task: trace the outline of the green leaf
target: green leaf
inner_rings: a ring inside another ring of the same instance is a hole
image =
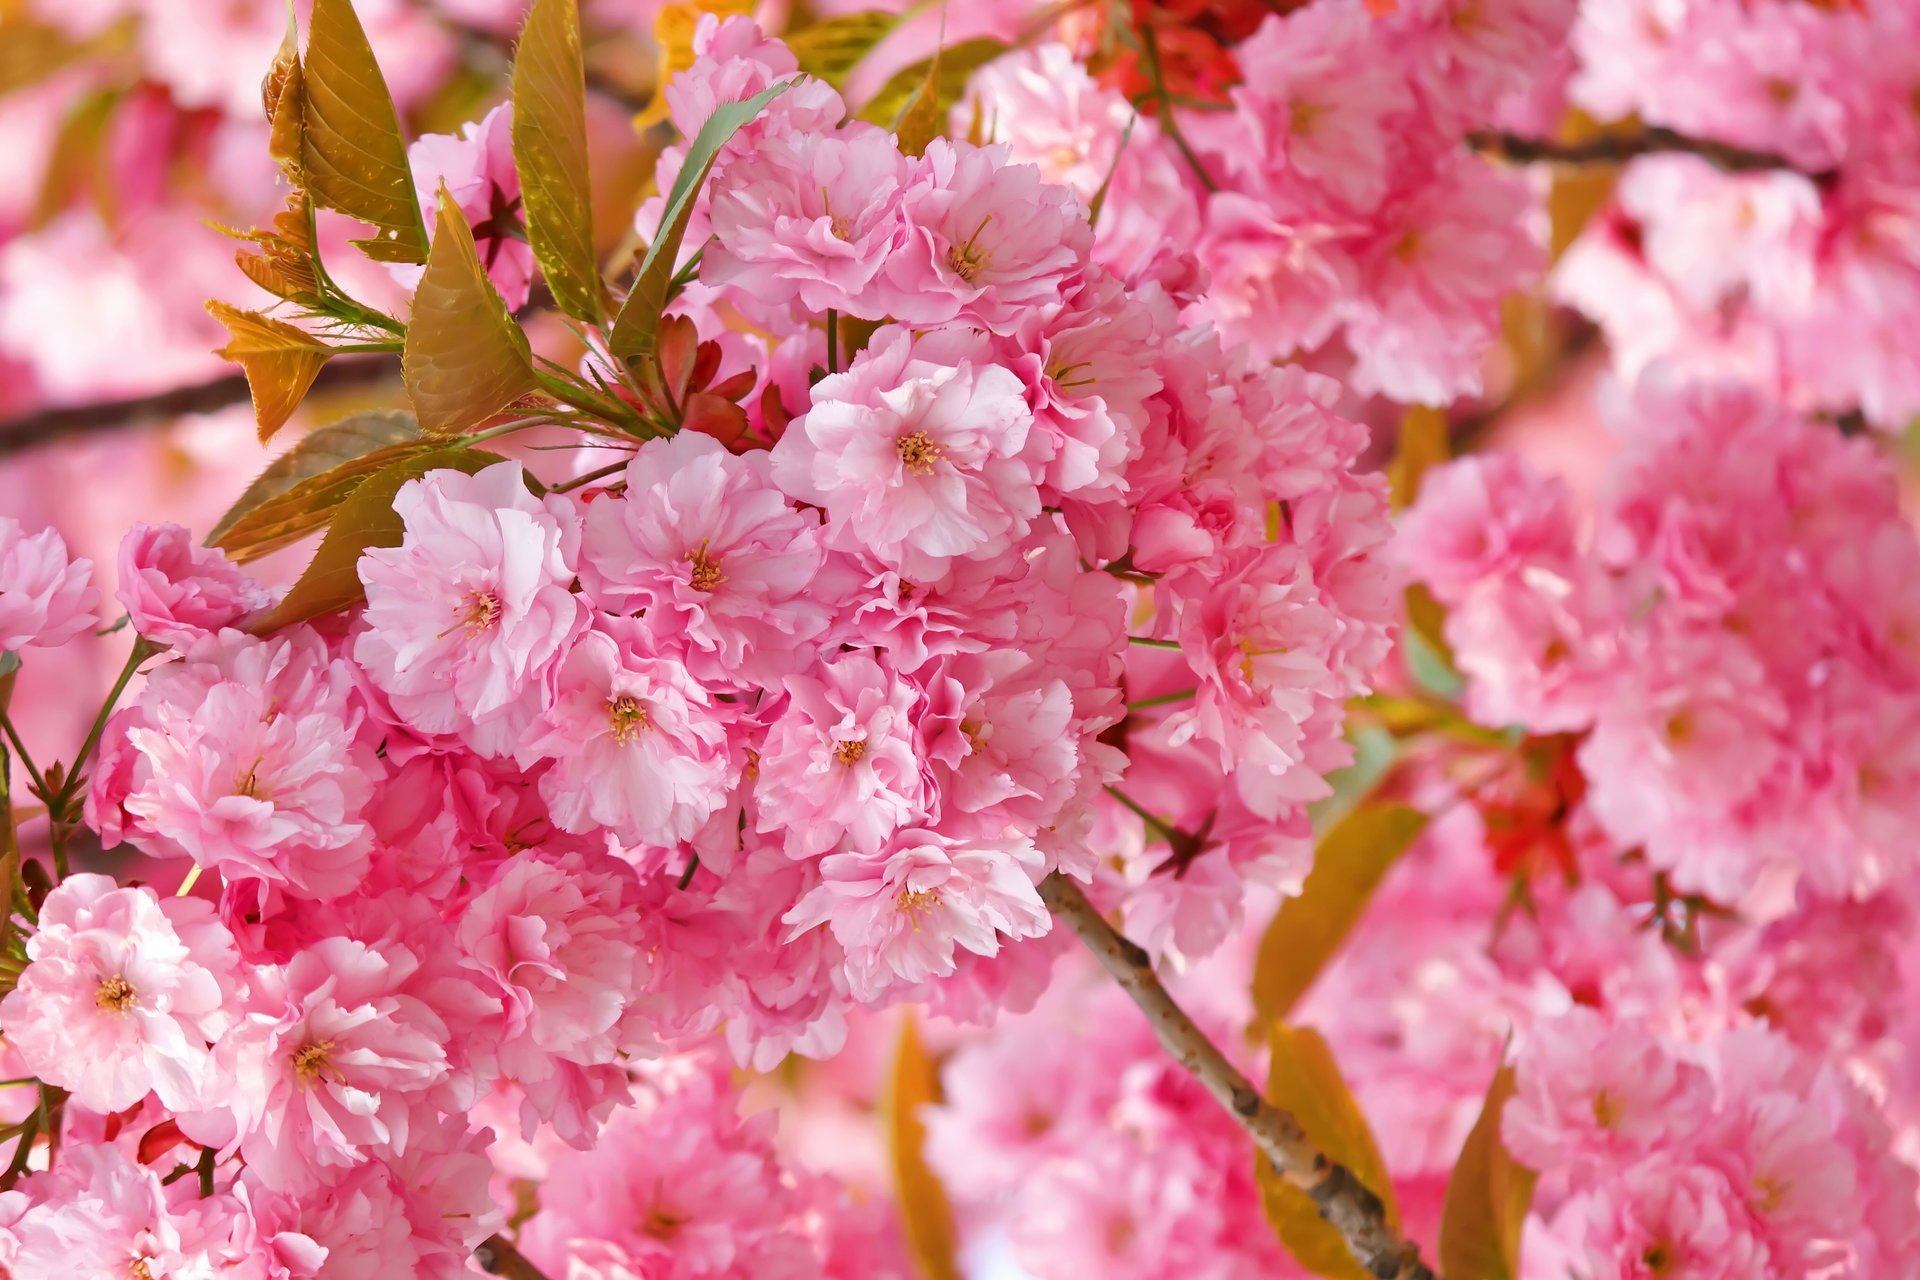
[[[301,172],[313,201],[378,228],[379,237],[355,242],[368,256],[384,262],[420,263],[427,258],[427,236],[393,102],[350,0],[314,0],[302,73]]]
[[[1466,1140],[1445,1189],[1438,1250],[1442,1272],[1449,1277],[1470,1277],[1474,1280],[1515,1280],[1520,1274],[1520,1249],[1523,1226],[1532,1200],[1536,1175],[1512,1159],[1500,1139],[1503,1108],[1515,1089],[1513,1068],[1503,1064],[1490,1085],[1480,1115]]]
[[[603,289],[594,245],[580,25],[576,0],[534,0],[523,30],[512,75],[512,147],[521,182],[528,236],[533,253],[561,311],[587,322],[598,325],[604,316]]]
[[[471,474],[501,460],[497,455],[469,448],[446,448],[416,455],[390,464],[365,481],[338,507],[315,556],[279,604],[249,627],[257,634],[267,633],[303,620],[348,608],[365,599],[357,567],[362,554],[367,548],[399,546],[404,534],[403,522],[391,505],[402,485],[434,469],[451,468]]]
[[[230,341],[216,353],[241,365],[247,379],[255,411],[259,439],[265,443],[288,420],[333,352],[332,348],[315,336],[292,325],[257,312],[246,311],[218,301],[208,301],[205,307],[229,331]]]
[[[10,676],[22,666],[21,660],[17,651],[0,651],[0,680]]]
[[[431,434],[455,433],[495,414],[538,386],[528,341],[485,272],[464,215],[442,188],[432,249],[414,298],[402,356],[403,380],[423,430]]]
[[[722,147],[789,85],[783,81],[744,101],[720,105],[698,131],[666,201],[659,230],[642,261],[633,286],[614,323],[608,342],[612,354],[631,363],[652,355],[668,288],[674,275],[680,247],[698,193]]]
[[[1444,635],[1446,612],[1424,584],[1415,583],[1405,588],[1404,599],[1407,624],[1400,635],[1403,656],[1410,673],[1425,690],[1443,699],[1457,700],[1465,689],[1465,682],[1456,669],[1453,652]]]
[[[936,55],[939,63],[935,108],[942,113],[957,101],[974,71],[1008,51],[1009,46],[998,40],[984,37],[965,41],[943,49]],[[929,58],[913,64],[895,73],[859,113],[858,118],[896,129],[903,114],[927,81],[935,58]]]
[[[847,77],[872,51],[876,46],[900,25],[903,14],[868,9],[817,21],[784,36],[785,42],[798,61],[800,71],[826,81],[838,90],[843,87]]]
[[[956,1234],[952,1210],[942,1185],[924,1159],[925,1127],[918,1114],[922,1107],[942,1100],[937,1068],[921,1041],[910,1014],[902,1020],[900,1037],[882,1109],[897,1202],[909,1248],[924,1280],[961,1280],[956,1258]]]
[[[1261,1025],[1283,1022],[1347,937],[1385,874],[1427,825],[1428,816],[1402,805],[1366,805],[1356,809],[1326,832],[1318,842],[1313,866],[1298,897],[1286,899],[1263,936],[1256,961],[1252,992],[1256,1018]]]
[[[324,525],[331,510],[368,476],[401,455],[396,450],[431,447],[422,441],[418,423],[409,412],[382,410],[354,415],[309,433],[262,472],[215,526],[205,541],[242,563],[267,553]],[[324,502],[329,485],[339,493],[331,503]]]
[[[1397,1230],[1400,1222],[1391,1180],[1368,1123],[1347,1086],[1324,1039],[1312,1030],[1274,1023],[1269,1031],[1270,1061],[1266,1100],[1296,1117],[1309,1140],[1321,1152],[1350,1171],[1384,1205],[1389,1223]],[[1322,1218],[1310,1196],[1284,1178],[1263,1155],[1255,1155],[1255,1173],[1266,1215],[1283,1245],[1309,1272],[1339,1280],[1370,1280],[1340,1232]],[[1465,1279],[1472,1273],[1447,1272]]]

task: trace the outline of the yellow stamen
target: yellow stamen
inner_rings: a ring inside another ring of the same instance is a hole
[[[609,715],[611,735],[617,743],[626,743],[643,731],[651,731],[654,727],[644,703],[627,693],[608,699],[607,706]]]
[[[898,908],[908,915],[914,932],[920,933],[922,919],[940,905],[941,900],[937,890],[902,890],[897,899]]]
[[[330,1065],[329,1056],[334,1046],[332,1040],[307,1043],[291,1055],[291,1062],[296,1074],[302,1081],[311,1082],[331,1071],[337,1078],[341,1073]]]
[[[864,740],[850,740],[837,743],[835,751],[835,758],[842,765],[851,766],[863,759],[866,753],[866,744]]]
[[[133,1006],[137,998],[137,992],[123,976],[115,975],[103,979],[99,985],[96,996],[96,1007],[116,1013],[124,1013]]]
[[[719,558],[708,555],[708,540],[703,539],[699,545],[686,553],[690,564],[689,586],[698,591],[711,592],[727,580],[720,570]]]
[[[917,431],[898,439],[896,447],[898,455],[905,469],[911,474],[926,476],[933,474],[934,464],[944,457],[943,452],[924,431]]]

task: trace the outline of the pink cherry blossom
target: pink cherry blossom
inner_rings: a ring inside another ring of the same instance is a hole
[[[370,549],[359,561],[367,591],[365,625],[352,650],[404,722],[426,733],[455,735],[484,754],[507,755],[550,703],[553,674],[586,621],[586,609],[570,590],[578,538],[574,513],[562,502],[543,503],[525,489],[519,463],[501,462],[472,475],[442,470],[403,485],[393,502],[407,529],[400,547]]]
[[[503,102],[480,120],[462,125],[456,134],[424,134],[410,144],[408,155],[416,192],[420,195],[425,225],[434,227],[442,187],[472,228],[480,261],[510,310],[522,307],[528,298],[534,269],[533,253],[524,233],[520,182],[513,156],[511,138],[512,104]],[[397,279],[409,286],[417,285],[422,267],[397,265],[390,268]]]
[[[911,577],[933,577],[954,557],[987,554],[1002,540],[1023,532],[1039,511],[1036,470],[1027,457],[1032,419],[1020,378],[992,360],[985,344],[969,341],[923,346],[904,328],[882,329],[846,372],[823,379],[813,388],[813,407],[792,425],[772,452],[772,478],[791,496],[826,508],[828,542],[844,550],[866,549]]]
[[[29,963],[16,988],[0,1004],[0,1028],[34,1073],[68,1091],[80,1105],[104,1112],[125,1110],[153,1090],[165,1105],[177,1109],[203,1105],[212,1076],[210,1047],[230,1024],[240,978],[232,940],[203,900],[157,898],[151,889],[121,889],[107,876],[79,873],[63,881],[42,903],[37,929],[27,945]]]
[[[52,528],[28,536],[18,521],[0,515],[0,653],[32,645],[47,647],[59,645],[97,624],[98,593],[91,583],[91,561],[70,559],[64,542]]]
[[[557,673],[557,696],[539,728],[523,741],[518,754],[526,764],[549,758],[554,762],[539,784],[556,823],[564,829],[583,832],[606,826],[625,843],[668,844],[689,838],[723,802],[741,766],[730,745],[728,710],[673,657],[651,655],[636,645],[631,628],[623,632],[590,631],[579,638]]]
[[[956,840],[927,829],[902,830],[879,854],[837,853],[821,861],[822,881],[785,916],[792,937],[826,922],[846,952],[846,976],[855,999],[871,999],[894,984],[914,985],[954,972],[956,946],[977,955],[992,956],[1006,939],[1033,938],[1046,932],[1051,920],[1033,885],[1042,860],[1030,841],[1021,836]]]
[[[174,523],[156,526],[136,525],[121,544],[116,598],[129,612],[135,632],[157,644],[184,648],[210,632],[238,624],[245,615],[270,605],[274,597],[264,586],[234,566],[221,551],[193,546],[187,529]]]
[[[646,629],[658,644],[679,654],[693,673],[713,687],[770,686],[806,660],[810,645],[827,626],[829,614],[812,589],[824,556],[814,515],[795,510],[770,478],[766,452],[735,456],[710,437],[689,432],[642,446],[624,472],[624,492],[596,499],[585,508],[579,565],[583,590],[597,606],[610,612],[644,614]]]

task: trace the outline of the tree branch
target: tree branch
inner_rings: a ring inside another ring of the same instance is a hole
[[[1630,135],[1603,135],[1582,141],[1568,143],[1491,131],[1478,131],[1467,134],[1467,145],[1484,155],[1516,163],[1619,164],[1643,155],[1662,153],[1692,154],[1730,172],[1782,170],[1799,172],[1795,165],[1782,156],[1682,134],[1656,125]],[[1806,174],[1814,179],[1825,175]]]
[[[1388,1221],[1382,1202],[1348,1170],[1314,1147],[1294,1116],[1271,1105],[1195,1024],[1160,983],[1147,953],[1113,929],[1075,883],[1056,872],[1042,881],[1038,892],[1057,918],[1071,928],[1146,1015],[1161,1045],[1205,1087],[1251,1136],[1282,1178],[1311,1197],[1323,1219],[1340,1232],[1363,1269],[1378,1280],[1436,1280],[1435,1274],[1421,1261],[1417,1245],[1401,1239]]]
[[[245,375],[237,372],[200,383],[146,395],[80,405],[55,407],[0,421],[0,458],[68,435],[80,435],[197,413],[210,413],[250,399]],[[390,358],[361,358],[342,356],[328,363],[314,384],[313,393],[360,387],[395,377],[400,366]]]
[[[484,1273],[505,1277],[509,1280],[548,1280],[544,1273],[525,1258],[512,1243],[499,1234],[494,1234],[474,1249],[474,1259]]]

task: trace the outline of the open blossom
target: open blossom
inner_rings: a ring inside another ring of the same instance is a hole
[[[403,485],[392,503],[407,528],[400,547],[368,549],[358,569],[367,593],[365,628],[354,641],[353,653],[404,722],[424,732],[456,736],[485,755],[510,755],[549,702],[556,667],[586,623],[586,609],[571,591],[578,534],[573,513],[560,501],[544,504],[525,489],[519,463],[501,462],[472,475],[444,469]]]
[[[712,687],[771,686],[786,672],[804,664],[812,643],[828,625],[829,611],[813,584],[824,557],[815,514],[797,510],[771,481],[765,452],[734,456],[710,436],[685,432],[643,445],[625,470],[623,493],[598,497],[585,510],[578,569],[586,596],[606,612],[642,614],[646,632]]]
[[[315,634],[297,628],[262,641],[229,629],[208,637],[153,673],[138,703],[116,714],[88,799],[89,817],[109,842],[127,839],[153,853],[185,858],[235,879],[255,877],[308,897],[335,898],[356,885],[369,857],[371,834],[363,814],[381,765],[357,734],[364,715],[346,662],[329,656]]]
[[[16,519],[0,515],[0,653],[32,645],[55,647],[97,624],[98,593],[91,583],[91,561],[70,559],[63,539],[51,528],[28,536]]]
[[[34,1074],[68,1091],[80,1105],[105,1113],[133,1107],[151,1090],[171,1109],[200,1106],[213,1069],[209,1047],[233,1020],[231,1009],[239,983],[233,940],[206,902],[195,899],[159,899],[150,888],[118,888],[110,877],[83,873],[66,878],[43,902],[36,931],[26,945],[30,963],[0,1007],[0,1029]]]
[[[1091,234],[1080,207],[1065,188],[1044,183],[1037,167],[1009,163],[1007,148],[934,139],[901,197],[907,225],[905,243],[889,257],[879,285],[887,302],[880,311],[915,326],[961,320],[1000,333],[1008,332],[1033,309],[1055,306],[1063,285],[1086,253]]]
[[[785,916],[792,937],[826,922],[846,952],[846,976],[855,999],[871,999],[891,986],[919,984],[955,972],[955,946],[979,956],[994,956],[1005,939],[1036,937],[1046,933],[1052,921],[1033,884],[1043,861],[1029,838],[1014,835],[958,840],[928,829],[902,830],[879,854],[838,853],[821,860],[822,881]]]
[[[311,1189],[329,1176],[382,1152],[403,1153],[408,1145],[414,1105],[448,1074],[446,1026],[428,1005],[402,988],[420,962],[402,946],[388,945],[379,950],[346,938],[327,938],[296,954],[287,964],[256,970],[238,1024],[223,1036],[215,1053],[223,1088],[217,1107],[180,1116],[181,1128],[202,1143],[222,1148],[237,1142],[250,1170],[272,1188],[294,1191]]]
[[[816,383],[810,412],[794,422],[772,452],[773,479],[792,496],[827,509],[829,543],[846,550],[865,549],[912,577],[933,577],[954,557],[989,554],[1007,539],[1024,532],[1040,507],[1034,463],[1027,457],[1032,418],[1021,379],[996,362],[982,343],[929,341],[925,349],[905,327],[880,330],[848,370]]]
[[[116,598],[129,612],[135,632],[158,644],[182,648],[208,633],[238,624],[244,615],[272,604],[273,596],[262,584],[240,570],[220,550],[194,546],[188,529],[169,523],[156,526],[137,524],[121,543]]]
[[[624,842],[666,845],[690,838],[724,802],[740,768],[731,747],[727,709],[673,657],[648,654],[631,628],[592,631],[581,636],[557,673],[557,695],[541,726],[519,746],[523,763],[553,760],[539,786],[557,824],[568,831],[585,832],[604,826]]]
[[[755,791],[761,832],[779,833],[790,856],[812,856],[843,848],[874,854],[895,829],[910,824],[925,813],[930,799],[914,727],[924,698],[920,690],[870,655],[853,651],[806,673],[786,679],[787,705],[769,728],[761,754]]]
[[[806,132],[771,138],[726,168],[712,195],[713,240],[702,256],[701,278],[769,308],[795,302],[815,313],[832,309],[868,319],[883,319],[887,308],[870,294],[869,287],[891,255],[902,250],[906,228],[900,209],[900,194],[911,170],[889,134],[875,126],[854,123],[839,135]]]

